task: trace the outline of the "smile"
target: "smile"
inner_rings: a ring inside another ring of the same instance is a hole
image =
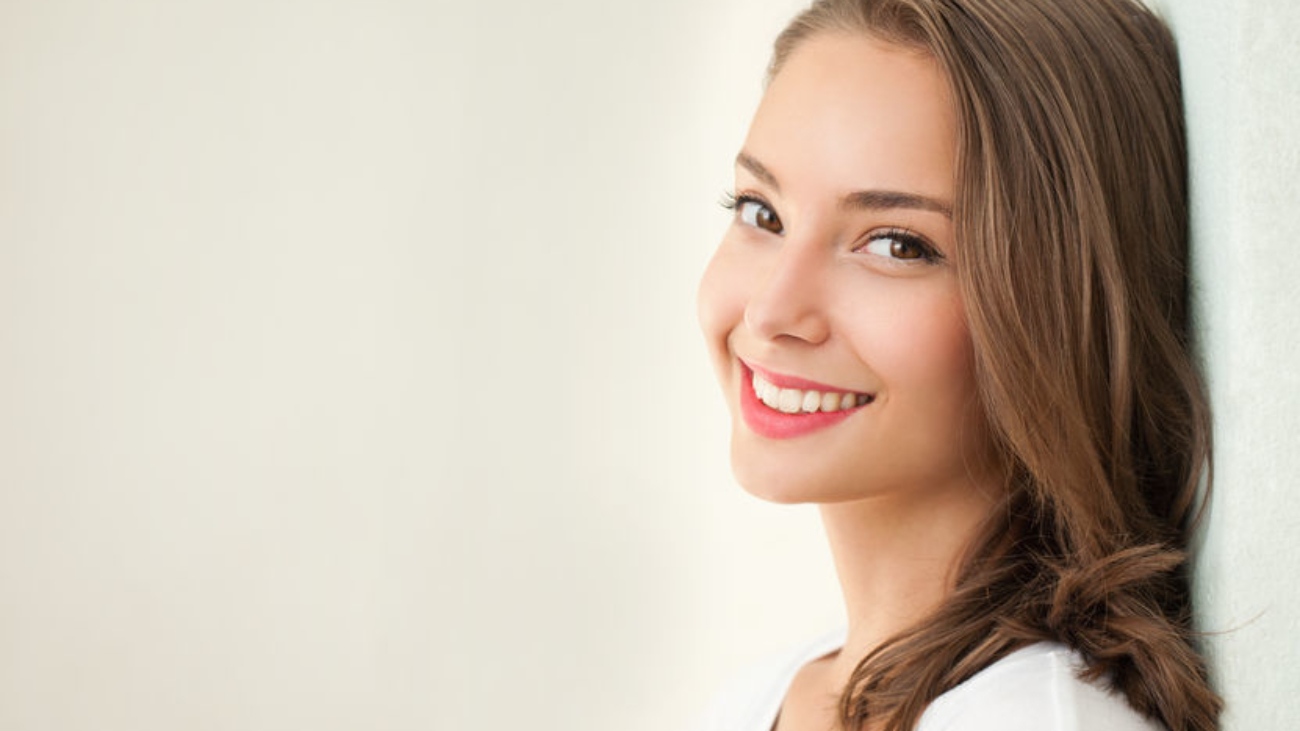
[[[793,438],[837,424],[874,400],[874,394],[840,391],[808,381],[767,372],[760,375],[742,361],[741,366],[744,377],[740,384],[740,408],[742,417],[749,428],[761,436],[777,439]]]
[[[786,414],[828,412],[834,412],[867,404],[873,400],[873,395],[860,393],[808,390],[782,388],[770,383],[754,372],[751,384],[757,398],[768,407]]]

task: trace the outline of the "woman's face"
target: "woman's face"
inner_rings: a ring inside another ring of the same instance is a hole
[[[770,83],[735,165],[735,218],[706,271],[699,292],[699,317],[733,418],[732,463],[738,480],[753,494],[778,502],[836,502],[878,495],[931,496],[969,490],[986,461],[988,440],[975,390],[971,344],[958,289],[952,208],[956,136],[949,92],[937,64],[929,57],[863,36],[824,34],[802,42]]]

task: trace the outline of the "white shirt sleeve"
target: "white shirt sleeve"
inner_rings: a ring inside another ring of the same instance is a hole
[[[1105,681],[1086,682],[1077,675],[1086,666],[1079,655],[1060,643],[1043,642],[1025,647],[1002,658],[930,703],[914,731],[1167,731],[1160,722],[1143,717],[1129,705],[1123,695],[1108,688]],[[842,647],[846,630],[841,628],[803,647],[771,655],[737,673],[713,696],[712,701],[684,731],[769,731],[795,674],[806,662]]]
[[[1166,731],[1162,724],[1135,711],[1121,694],[1107,687],[1103,681],[1088,682],[1077,677],[1084,664],[1078,655],[1061,644],[1041,643],[1023,649],[996,663],[934,701],[923,715],[916,731]]]

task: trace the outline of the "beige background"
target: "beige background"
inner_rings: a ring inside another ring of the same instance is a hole
[[[726,472],[726,419],[694,321],[694,283],[727,219],[717,202],[756,99],[769,42],[799,2],[577,0],[547,3],[9,0],[0,9],[0,729],[669,729],[680,723],[739,664],[840,622],[837,591],[812,508],[770,506],[743,495]],[[1185,48],[1194,150],[1201,306],[1220,422],[1220,492],[1202,562],[1202,595],[1211,628],[1256,621],[1213,642],[1235,729],[1281,728],[1297,683],[1297,594],[1291,541],[1297,424],[1296,323],[1288,306],[1296,275],[1297,80],[1283,62],[1300,22],[1283,0],[1221,4],[1181,0],[1166,4]]]

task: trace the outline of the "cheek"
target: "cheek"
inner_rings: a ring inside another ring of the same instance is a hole
[[[724,240],[711,259],[704,272],[697,291],[697,314],[702,331],[715,358],[726,355],[726,338],[743,318],[746,296],[745,283],[753,280],[745,273],[740,257],[734,252],[734,247]]]
[[[872,312],[872,317],[862,317],[857,332],[857,348],[880,381],[879,386],[890,392],[891,398],[958,409],[965,405],[951,402],[964,399],[973,392],[974,376],[970,337],[960,302],[952,287],[912,287],[907,293],[889,297],[887,301],[857,304],[857,312]]]

